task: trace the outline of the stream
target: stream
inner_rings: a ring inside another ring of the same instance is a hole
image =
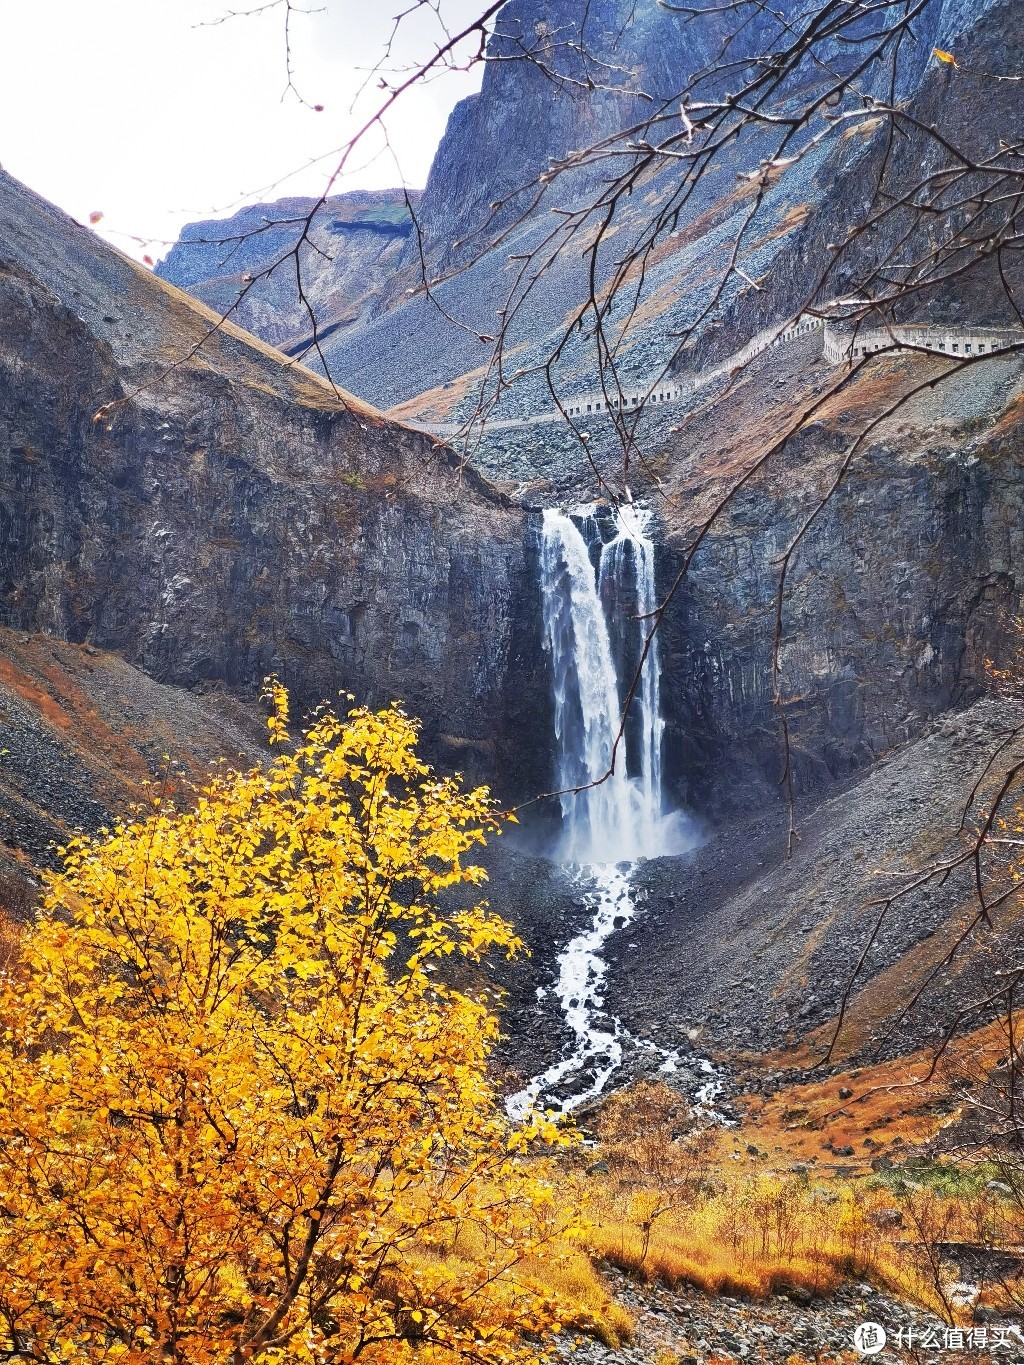
[[[505,1102],[510,1117],[521,1121],[535,1104],[565,1113],[599,1096],[623,1063],[625,1047],[654,1054],[661,1072],[676,1071],[679,1056],[646,1040],[634,1038],[604,1005],[607,965],[601,954],[607,939],[634,919],[639,905],[631,882],[639,859],[686,852],[698,843],[693,825],[682,812],[667,810],[663,792],[659,645],[656,634],[644,651],[656,602],[654,545],[647,535],[650,515],[630,504],[617,509],[585,507],[566,512],[548,510],[543,513],[540,564],[545,646],[550,658],[557,760],[556,778],[561,795],[561,836],[554,855],[563,863],[591,920],[559,953],[554,987],[570,1037],[562,1057]],[[698,1068],[705,1077],[693,1102],[710,1108],[723,1085],[711,1062],[699,1061]],[[624,702],[640,671],[625,723],[622,719]]]

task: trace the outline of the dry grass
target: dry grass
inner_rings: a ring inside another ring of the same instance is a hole
[[[866,1174],[877,1157],[897,1158],[930,1141],[964,1114],[966,1076],[979,1083],[1009,1050],[1005,1020],[996,1020],[953,1040],[939,1059],[930,1046],[909,1055],[852,1069],[821,1079],[783,1087],[767,1098],[756,1097],[745,1102],[742,1126],[732,1132],[731,1151],[740,1152],[749,1141],[757,1144],[773,1162],[841,1163],[845,1175]],[[778,1067],[811,1064],[820,1053],[820,1035],[811,1035],[798,1050],[746,1059],[751,1068],[769,1072]],[[837,1157],[836,1150],[853,1147],[853,1156]]]
[[[677,1093],[660,1084],[642,1083],[610,1099],[598,1124],[599,1150],[583,1149],[568,1157],[558,1185],[570,1231],[558,1238],[549,1255],[521,1263],[509,1288],[528,1283],[558,1305],[562,1324],[613,1345],[631,1339],[633,1322],[602,1279],[601,1268],[612,1267],[643,1281],[755,1299],[786,1291],[828,1297],[847,1277],[865,1279],[953,1321],[960,1312],[947,1291],[957,1275],[934,1249],[945,1242],[980,1240],[1009,1245],[1021,1235],[1015,1208],[985,1188],[985,1176],[959,1189],[957,1167],[909,1163],[883,1179],[869,1171],[836,1170],[832,1163],[789,1170],[792,1151],[769,1152],[769,1140],[793,1129],[782,1117],[798,1111],[813,1124],[847,1117],[835,1091],[860,1081],[861,1113],[922,1138],[935,1130],[936,1115],[922,1113],[921,1090],[911,1087],[917,1106],[908,1105],[904,1085],[907,1073],[881,1068],[791,1089],[762,1105],[739,1129],[723,1129],[692,1113]],[[455,1273],[486,1253],[469,1228],[450,1245],[434,1248]],[[820,1140],[824,1127],[804,1130]],[[584,1213],[580,1224],[572,1214],[580,1206]]]
[[[773,1163],[841,1163],[849,1174],[868,1174],[871,1161],[881,1156],[894,1156],[932,1139],[949,1117],[949,1089],[942,1073],[930,1077],[934,1054],[924,1051],[909,1057],[891,1060],[815,1081],[785,1087],[768,1097],[748,1100],[741,1127],[724,1136],[731,1152],[743,1154],[748,1143],[755,1143]],[[850,1147],[854,1155],[835,1156]]]
[[[598,1124],[602,1158],[584,1181],[588,1227],[585,1243],[596,1257],[620,1269],[674,1287],[686,1282],[709,1292],[759,1297],[787,1289],[801,1289],[817,1295],[830,1293],[846,1275],[867,1273],[884,1239],[874,1203],[848,1185],[812,1181],[808,1173],[779,1173],[761,1165],[766,1154],[749,1141],[744,1154],[736,1144],[737,1134],[688,1109],[681,1097],[665,1085],[644,1081],[608,1101]]]
[[[987,1184],[994,1170],[984,1164],[908,1160],[884,1174],[829,1165],[779,1169],[792,1153],[773,1163],[766,1140],[789,1129],[772,1125],[771,1117],[799,1110],[813,1123],[836,1109],[835,1090],[850,1078],[832,1078],[818,1086],[795,1087],[761,1107],[762,1129],[749,1114],[741,1130],[717,1130],[713,1146],[693,1142],[692,1116],[679,1096],[663,1087],[643,1083],[610,1104],[599,1161],[573,1177],[587,1214],[582,1244],[595,1260],[647,1281],[753,1298],[794,1290],[827,1297],[845,1278],[858,1277],[927,1308],[951,1323],[969,1318],[971,1310],[957,1302],[949,1287],[961,1277],[948,1252],[953,1244],[1014,1249],[1024,1244],[1024,1169],[1017,1199]],[[918,1112],[909,1112],[904,1085],[878,1068],[853,1078],[862,1080],[863,1112],[921,1137],[934,1129],[937,1121],[914,1086]],[[1018,1286],[994,1281],[985,1289],[984,1302],[1024,1306],[1024,1274]],[[623,1115],[635,1114],[635,1146],[631,1149]],[[897,1140],[897,1151],[909,1152],[911,1144]],[[665,1154],[656,1154],[659,1133]]]
[[[632,1340],[634,1323],[630,1315],[614,1298],[586,1246],[580,1241],[578,1214],[582,1191],[570,1184],[558,1215],[562,1230],[555,1229],[542,1254],[523,1256],[496,1287],[509,1306],[509,1324],[517,1320],[516,1306],[524,1288],[541,1296],[553,1309],[563,1328],[595,1337],[611,1349]],[[476,1221],[467,1220],[452,1224],[444,1233],[437,1231],[411,1255],[425,1267],[443,1267],[445,1279],[455,1286],[478,1283],[480,1269],[493,1270],[493,1246],[485,1229]]]
[[[741,1172],[689,1209],[677,1211],[657,1224],[646,1247],[642,1221],[627,1201],[606,1192],[591,1199],[588,1247],[598,1260],[649,1282],[756,1299],[782,1292],[802,1291],[823,1298],[850,1277],[866,1280],[954,1322],[958,1312],[949,1297],[949,1285],[958,1278],[955,1268],[935,1258],[934,1242],[969,1241],[977,1234],[977,1198],[944,1198],[913,1187],[898,1196],[880,1182],[833,1180],[815,1182]]]
[[[659,1280],[673,1288],[687,1283],[713,1294],[724,1293],[756,1298],[791,1289],[802,1289],[819,1296],[831,1293],[846,1276],[867,1274],[881,1238],[865,1204],[848,1188],[841,1191],[803,1184],[797,1180],[743,1172],[723,1181],[689,1208],[674,1210],[654,1226],[645,1252],[643,1191],[619,1191],[597,1196],[591,1203],[589,1243],[594,1254],[611,1265],[650,1281]]]
[[[559,1260],[525,1264],[523,1274],[533,1284],[572,1309],[565,1317],[565,1326],[595,1336],[610,1348],[632,1340],[634,1324],[627,1310],[614,1299],[591,1258],[581,1247],[569,1247]]]

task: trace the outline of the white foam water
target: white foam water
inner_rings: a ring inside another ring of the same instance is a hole
[[[683,816],[664,812],[662,789],[663,724],[660,702],[660,653],[652,615],[657,608],[654,545],[646,535],[649,515],[630,506],[618,509],[612,537],[605,542],[598,519],[589,508],[572,515],[549,510],[543,514],[540,564],[546,646],[550,656],[553,684],[553,707],[563,831],[559,854],[564,861],[580,865],[606,865],[683,851],[694,843]],[[631,709],[631,723],[621,728],[622,703],[647,647]],[[608,617],[615,618],[628,676],[619,676]]]
[[[542,1097],[550,1107],[566,1112],[599,1095],[621,1063],[625,1030],[617,1019],[604,1013],[603,992],[607,968],[599,952],[609,935],[630,922],[636,910],[629,882],[630,864],[580,868],[577,875],[583,901],[594,910],[590,925],[568,943],[557,960],[558,977],[554,988],[573,1039],[565,1055],[506,1101],[506,1109],[512,1119],[521,1120]],[[554,1099],[567,1080],[577,1082],[571,1094]]]
[[[544,511],[540,563],[546,647],[550,655],[562,827],[558,856],[572,867],[582,901],[592,913],[588,926],[568,943],[558,958],[555,988],[571,1038],[563,1057],[506,1102],[510,1116],[521,1120],[537,1102],[566,1112],[600,1095],[622,1062],[624,1042],[661,1055],[663,1071],[675,1070],[677,1056],[631,1036],[603,1007],[607,968],[600,954],[606,939],[633,919],[638,909],[631,878],[637,860],[687,851],[697,843],[691,824],[681,812],[665,811],[662,784],[663,723],[660,700],[660,655],[652,618],[657,606],[654,545],[647,535],[649,515],[631,506],[618,508],[612,521],[585,507],[572,513]],[[639,676],[627,724],[622,724],[623,704],[637,669]]]

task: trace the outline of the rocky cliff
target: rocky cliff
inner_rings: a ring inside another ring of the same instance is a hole
[[[4,745],[0,757],[0,938],[4,931],[4,917],[20,919],[28,914],[34,898],[37,870],[57,862],[57,850],[78,829],[95,830],[158,793],[180,800],[188,782],[201,780],[218,759],[246,768],[264,753],[262,718],[252,708],[223,692],[192,693],[156,682],[115,653],[86,644],[72,644],[41,632],[29,634],[0,627],[0,719]]]
[[[666,431],[661,462],[665,541],[662,580],[670,583],[707,515],[735,480],[751,469],[791,422],[792,406],[816,407],[814,419],[779,446],[708,533],[666,615],[664,641],[671,752],[681,781],[698,810],[743,793],[742,770],[767,793],[781,780],[780,719],[772,703],[780,561],[809,518],[814,516],[788,567],[778,628],[779,685],[794,742],[793,775],[799,789],[820,791],[914,736],[941,713],[974,700],[987,686],[986,660],[1009,658],[1024,576],[1021,493],[1024,369],[1014,357],[950,377],[946,361],[918,356],[879,359],[838,395],[821,398],[835,379],[809,338],[785,362],[771,357],[754,366],[742,385],[707,412],[694,413],[685,447]],[[883,413],[915,389],[896,415],[883,421]]]
[[[692,808],[719,814],[740,808],[752,790],[773,793],[783,766],[771,693],[777,559],[865,426],[872,426],[836,496],[812,526],[789,576],[781,642],[785,684],[800,745],[796,784],[819,791],[913,735],[944,709],[973,699],[983,681],[982,659],[1003,648],[1003,620],[1019,599],[1021,547],[1016,536],[1019,364],[998,361],[914,398],[893,422],[874,428],[884,405],[945,368],[924,358],[880,363],[817,411],[836,375],[821,359],[820,333],[791,349],[767,353],[735,385],[721,383],[687,405],[643,418],[630,482],[658,510],[663,540],[661,580],[670,582],[713,499],[784,429],[795,434],[710,531],[664,624],[670,765],[676,790]],[[326,344],[350,383],[387,401],[434,384],[399,410],[441,418],[471,410],[489,348],[495,306],[516,258],[551,229],[551,208],[586,200],[608,163],[556,177],[535,206],[527,186],[567,153],[650,118],[714,58],[735,17],[717,8],[686,24],[670,9],[615,0],[581,6],[566,0],[512,0],[499,14],[481,93],[455,110],[416,214],[428,258],[442,270],[474,256],[487,231],[503,230],[502,246],[447,282],[444,300],[470,329],[455,329],[426,299],[406,295],[413,276],[399,272],[357,322]],[[743,275],[734,275],[676,368],[695,373],[807,300],[830,250],[860,211],[884,141],[871,120],[830,138],[759,186],[736,176],[758,160],[748,136],[694,194],[648,260],[638,310],[617,359],[626,373],[656,374],[728,265],[739,225],[753,212],[741,255]],[[1006,0],[930,0],[894,65],[894,92],[927,125],[954,128],[958,144],[979,153],[1021,120],[1014,84],[975,75],[1024,63],[1019,32]],[[593,498],[595,466],[614,488],[621,482],[622,452],[608,423],[593,420],[587,447],[558,427],[521,427],[473,439],[473,460],[523,502]],[[540,364],[581,289],[579,252],[551,264],[515,321],[516,365]],[[985,262],[921,299],[921,307],[992,321],[1005,303]],[[625,240],[677,187],[660,171],[617,210],[615,241]],[[584,335],[565,346],[554,374],[566,393],[592,384],[592,344]],[[527,373],[504,395],[496,417],[524,415],[550,404],[541,375]],[[850,289],[881,246],[874,241],[841,262],[831,285]],[[920,149],[906,138],[890,157],[897,179]],[[931,57],[933,46],[955,47],[963,62],[956,72]],[[752,23],[732,55],[756,52],[765,35]],[[814,414],[798,432],[800,411]]]
[[[549,404],[544,364],[588,289],[586,249],[606,215],[610,237],[595,266],[598,293],[630,243],[647,243],[644,275],[634,280],[640,308],[618,343],[617,364],[626,375],[648,375],[669,361],[676,370],[703,366],[810,301],[857,291],[908,228],[896,215],[850,243],[850,228],[899,198],[911,175],[938,168],[936,144],[914,128],[934,127],[967,156],[994,154],[1021,132],[1017,86],[991,76],[1018,70],[1024,55],[1008,0],[927,0],[911,34],[859,81],[865,108],[849,108],[827,137],[823,120],[812,121],[762,184],[756,170],[774,152],[770,134],[752,127],[725,144],[699,182],[690,184],[675,161],[643,163],[636,150],[669,134],[684,90],[694,101],[723,98],[753,55],[786,46],[764,11],[738,18],[729,7],[710,6],[698,17],[631,0],[509,0],[496,21],[481,93],[455,108],[416,212],[420,236],[389,258],[392,274],[358,312],[332,310],[318,280],[326,361],[336,379],[383,406],[409,404],[403,411],[466,416],[489,378],[490,342],[504,322],[509,329],[500,418]],[[923,290],[914,307],[946,317],[968,308],[975,321],[1013,315],[988,259],[977,259],[966,272],[962,256],[946,284]],[[587,326],[563,345],[552,378],[565,395],[593,385],[595,348]],[[828,72],[845,70],[863,52],[856,41],[827,45],[790,82],[792,99],[807,99]],[[636,162],[638,180],[578,222],[555,260],[559,220],[602,196],[611,175]],[[893,144],[884,120],[868,116],[875,98],[900,102],[910,117]],[[928,226],[902,243],[908,262],[931,239]],[[955,48],[963,62],[956,71],[931,57],[933,47]],[[421,250],[434,285],[432,302],[421,290]],[[698,323],[685,355],[674,355],[680,334]],[[872,187],[885,164],[887,191],[872,204]],[[598,143],[605,155],[562,162]],[[715,63],[727,42],[730,63],[708,75]],[[796,5],[778,12],[801,23]],[[649,226],[659,214],[665,219],[648,240]]]
[[[649,898],[630,930],[610,942],[609,998],[631,1032],[671,1049],[698,1035],[723,1058],[739,1047],[770,1050],[807,1037],[822,1045],[871,931],[878,894],[907,883],[907,873],[956,854],[965,810],[970,831],[1019,750],[1020,707],[983,698],[993,689],[989,661],[1011,666],[1017,649],[1024,569],[1024,367],[1019,357],[999,358],[954,377],[939,356],[879,356],[840,393],[829,396],[837,374],[820,356],[820,337],[808,336],[785,351],[761,356],[726,390],[683,411],[650,412],[639,437],[657,487],[661,587],[672,584],[712,511],[738,481],[743,485],[702,540],[661,626],[667,774],[673,797],[702,819],[707,843],[695,856],[649,864],[639,878]],[[1016,900],[1001,908],[992,932],[946,970],[935,970],[973,905],[972,871],[968,867],[902,901],[863,969],[845,1050],[860,1056],[887,1042],[898,1051],[926,1044],[950,1019],[950,1008],[983,995],[1000,953],[1013,953],[1021,929]],[[534,976],[513,1002],[521,1031],[537,1008],[532,991],[553,986],[544,904],[556,903],[559,888],[545,887],[537,905],[512,881],[515,904],[535,948]],[[571,452],[550,439],[544,450],[550,480],[563,480],[570,501],[582,495]],[[774,705],[774,648],[780,560],[819,506],[789,565],[778,642],[780,708]],[[787,862],[786,760],[793,778],[798,839]],[[915,990],[936,973],[920,1007],[887,1038]],[[815,417],[783,442],[796,413],[813,408]],[[883,416],[905,394],[908,401],[888,419]]]
[[[116,651],[160,681],[184,687],[226,686],[251,697],[265,674],[276,671],[307,704],[347,691],[370,703],[400,698],[424,720],[429,751],[457,766],[522,784],[532,780],[517,722],[537,699],[532,674],[518,660],[533,638],[522,515],[445,448],[396,424],[232,326],[216,329],[216,315],[115,252],[5,175],[0,190],[0,616],[6,625]]]
[[[311,336],[315,316],[323,341],[355,320],[384,286],[414,229],[411,210],[419,200],[416,192],[354,192],[329,198],[320,206],[312,199],[290,198],[267,204],[247,205],[229,218],[191,223],[157,269],[158,276],[188,291],[222,315],[273,344],[301,348],[302,339]],[[299,296],[294,284],[297,255],[310,307]]]
[[[667,585],[701,542],[661,627],[671,793],[718,829],[704,861],[649,869],[652,905],[612,983],[638,1031],[697,1026],[684,995],[753,1045],[783,1042],[791,1012],[815,984],[808,1026],[834,1011],[874,881],[867,860],[846,857],[872,821],[882,849],[910,856],[967,792],[1000,725],[943,720],[984,690],[986,657],[1006,657],[1009,617],[1021,609],[1021,359],[992,358],[956,377],[939,356],[879,357],[842,382],[821,357],[820,334],[770,353],[686,403],[642,418],[630,478],[658,516],[660,583]],[[0,589],[7,623],[117,649],[163,682],[250,691],[273,668],[310,701],[346,686],[372,701],[398,695],[425,718],[431,753],[456,767],[497,774],[505,790],[532,794],[549,786],[550,727],[531,542],[537,504],[593,498],[595,467],[615,487],[626,480],[612,427],[595,419],[584,442],[559,429],[523,427],[485,437],[472,454],[502,492],[452,455],[229,327],[209,334],[216,317],[106,249],[8,181],[0,197],[0,345],[7,444]],[[585,7],[598,55],[617,54],[615,89],[584,93],[558,33],[581,7],[521,0],[507,6],[482,94],[456,111],[418,211],[435,263],[460,263],[459,237],[522,206],[519,187],[552,157],[636,114],[638,80],[664,94],[702,55],[667,37],[674,15],[612,1]],[[652,254],[635,322],[619,356],[627,371],[645,375],[671,357],[676,335],[704,305],[755,198],[760,216],[733,280],[676,369],[699,369],[802,303],[828,243],[844,233],[880,146],[871,127],[822,146],[759,190],[736,176],[756,149],[743,145]],[[414,289],[418,273],[400,240],[385,245],[393,277],[324,341],[333,367],[363,393],[445,416],[471,409],[513,255],[535,248],[554,208],[589,186],[586,174],[571,178],[442,294],[470,329],[455,328]],[[1008,4],[932,1],[899,77],[901,94],[928,118],[950,117],[950,72],[928,63],[930,44],[955,45],[977,65],[997,52],[1018,61]],[[537,948],[536,979],[516,988],[520,1039],[530,1032],[555,943],[551,913],[566,903],[555,874],[505,868],[502,887]],[[516,319],[516,364],[527,370],[546,355],[579,294],[580,258],[563,255]],[[817,821],[793,872],[783,866],[782,749],[773,660],[779,563],[806,521],[808,529],[790,563],[777,640],[796,800]],[[1018,119],[1010,85],[984,100],[974,87],[953,112],[979,136]],[[963,887],[951,886],[949,903],[916,912],[889,948],[896,959],[914,947],[922,924],[946,925]],[[592,338],[567,345],[556,377],[570,393],[592,380]],[[503,399],[503,414],[525,415],[544,399],[541,377],[527,374]],[[238,286],[203,256],[191,288],[221,288]],[[991,276],[980,270],[963,290],[970,308],[984,315]],[[627,237],[647,212],[639,194],[620,224]],[[656,177],[643,183],[648,205],[672,187]],[[283,299],[275,326],[295,326],[294,300]],[[741,485],[709,530],[704,522],[736,483]],[[536,63],[569,60],[554,82]],[[659,959],[653,987],[641,983],[652,953]],[[928,307],[951,308],[956,300],[937,290]],[[835,795],[863,778],[857,796]],[[738,844],[751,856],[733,869]]]

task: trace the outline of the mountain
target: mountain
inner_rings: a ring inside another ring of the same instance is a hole
[[[412,213],[419,195],[398,191],[356,192],[328,198],[321,206],[311,199],[293,198],[246,206],[229,218],[189,224],[157,269],[158,276],[190,292],[221,314],[275,345],[293,341],[311,328],[310,315],[295,289],[295,264],[289,253],[297,250],[305,283],[317,312],[331,317],[322,330],[325,337],[355,320],[384,285],[414,230]]]
[[[153,794],[152,782],[167,795],[180,797],[184,783],[202,779],[219,759],[246,768],[263,753],[263,725],[255,709],[221,692],[196,693],[156,682],[115,652],[69,642],[42,631],[27,633],[0,627],[0,719],[3,725],[3,752],[0,756],[0,938],[5,915],[21,921],[30,913],[37,884],[37,870],[55,864],[58,849],[79,829],[94,830],[115,820]]]
[[[515,674],[517,655],[535,635],[525,550],[526,518],[446,448],[395,423],[232,325],[217,328],[217,314],[121,255],[5,174],[0,176],[0,625],[35,638],[38,633],[119,656],[163,685],[206,693],[224,688],[251,701],[270,672],[287,682],[300,708],[349,691],[370,704],[401,697],[424,722],[427,751],[478,774],[512,776],[504,751],[511,744],[519,772],[525,751],[517,732],[521,708],[547,702]]]
[[[985,686],[983,659],[1006,649],[1005,618],[1016,600],[1020,548],[1013,533],[1020,361],[1010,357],[907,398],[898,416],[884,422],[885,408],[943,369],[928,357],[887,359],[847,381],[823,357],[820,331],[760,355],[739,378],[724,378],[679,406],[648,410],[639,428],[633,487],[655,510],[666,584],[697,534],[702,546],[664,619],[669,767],[678,793],[692,810],[736,812],[755,790],[771,793],[781,771],[771,660],[779,556],[857,441],[857,456],[827,508],[815,518],[790,574],[783,628],[788,692],[799,699],[797,785],[819,791],[915,736],[945,709],[973,700]],[[472,410],[511,267],[551,231],[553,209],[584,202],[607,173],[607,162],[582,166],[538,189],[529,182],[576,149],[661,114],[663,104],[714,59],[735,18],[720,7],[687,22],[669,8],[623,0],[511,0],[499,14],[480,93],[455,109],[415,212],[427,261],[445,280],[435,297],[468,327],[456,327],[416,289],[418,243],[359,320],[327,338],[323,351],[345,381],[413,421],[418,411],[438,420]],[[682,382],[737,351],[764,326],[781,325],[811,292],[829,243],[843,240],[853,213],[861,213],[882,145],[876,119],[845,124],[759,188],[736,174],[757,165],[758,138],[744,134],[689,201],[649,259],[634,323],[621,339],[620,372],[650,377],[670,362],[680,330],[706,307],[741,226],[757,205],[740,260],[754,286],[734,275],[672,369]],[[1024,68],[1021,32],[1004,0],[929,0],[898,53],[894,92],[914,115],[977,149],[1021,127],[1017,86],[970,73]],[[523,503],[593,499],[596,472],[617,488],[623,454],[609,425],[589,419],[587,448],[559,424],[474,433],[467,450],[475,463]],[[581,294],[582,261],[577,250],[551,264],[514,319],[505,365],[527,371],[503,396],[495,417],[520,417],[552,407],[540,366]],[[922,315],[1017,324],[985,260],[951,284],[921,296]],[[616,250],[678,185],[657,169],[625,200],[613,239]],[[584,335],[565,344],[555,374],[569,393],[593,385],[593,342]],[[794,433],[706,533],[700,518],[790,428]],[[732,53],[738,66],[765,42],[757,20],[745,29]],[[933,59],[934,46],[956,49],[960,71]],[[890,155],[912,159],[921,151],[909,137]],[[479,253],[488,235],[502,234],[499,247]],[[719,73],[702,93],[722,93]],[[867,268],[853,256],[842,269]]]
[[[991,701],[988,660],[1012,657],[1024,566],[1020,467],[1024,382],[1019,351],[957,373],[938,354],[877,355],[849,372],[824,356],[821,331],[807,331],[641,420],[630,478],[651,509],[660,590],[682,576],[660,622],[666,799],[702,822],[704,849],[645,870],[649,912],[638,916],[609,970],[608,994],[639,1037],[701,1029],[709,1047],[770,1049],[835,1017],[883,862],[932,856],[1017,717]],[[313,704],[345,687],[369,702],[399,696],[421,717],[433,759],[490,779],[511,799],[553,788],[552,678],[538,584],[539,507],[593,500],[595,472],[621,490],[623,456],[605,419],[589,421],[586,444],[558,425],[499,428],[459,454],[358,400],[123,258],[9,179],[0,180],[0,392],[4,493],[0,527],[0,601],[8,628],[117,654],[155,682],[200,698],[222,689],[246,704],[271,670]],[[637,89],[663,97],[716,48],[718,18],[683,38],[671,11],[607,0],[585,7],[610,90],[589,90],[563,31],[580,7],[519,0],[505,7],[480,96],[455,110],[423,196],[412,205],[431,267],[450,276],[437,297],[470,327],[456,327],[421,293],[411,236],[350,226],[362,210],[349,199],[327,206],[318,232],[348,222],[316,280],[324,355],[355,391],[439,419],[471,409],[511,270],[509,258],[533,251],[565,205],[592,193],[601,173],[584,166],[559,179],[535,208],[525,182],[587,138],[613,136],[647,104]],[[857,126],[768,177],[762,193],[736,176],[758,162],[758,139],[737,144],[652,254],[635,323],[621,342],[622,371],[640,377],[671,361],[674,379],[695,378],[801,307],[827,244],[843,237],[881,150],[875,126]],[[951,84],[992,61],[1020,64],[1011,5],[932,1],[898,70],[900,96],[923,118],[957,117],[971,139],[1020,120],[1013,85]],[[536,949],[531,967],[508,981],[519,1065],[546,1062],[559,1024],[538,1005],[575,910],[557,869],[504,844],[492,857],[495,893]],[[915,902],[866,969],[863,1046],[934,964],[928,953],[963,913],[971,889],[954,878]],[[302,203],[250,210],[232,224],[196,227],[165,267],[224,309],[237,261],[227,240],[253,227],[242,272],[259,276],[289,244]],[[579,297],[582,260],[568,252],[523,299],[510,339],[524,372],[547,354]],[[922,316],[1003,323],[990,269],[922,296]],[[302,313],[274,275],[253,302],[252,321],[303,354]],[[760,216],[736,277],[673,361],[679,331],[709,305],[719,267],[755,199]],[[593,384],[593,338],[568,342],[556,376],[569,393]],[[551,403],[540,375],[527,373],[502,399],[501,417],[524,417]],[[621,243],[674,186],[660,171],[623,208]],[[915,1047],[935,1026],[941,999],[901,1037]],[[788,779],[803,840],[787,861]],[[958,52],[958,73],[927,60],[938,40]],[[535,850],[555,820],[551,802],[540,805]],[[480,235],[497,228],[501,245],[477,257]],[[780,606],[778,570],[795,540]],[[380,283],[356,297],[361,269]]]
[[[820,303],[854,290],[907,230],[895,213],[836,253],[871,208],[873,183],[884,164],[896,185],[936,162],[936,147],[909,123],[891,148],[884,121],[870,118],[870,100],[894,98],[920,126],[943,130],[969,156],[996,150],[996,133],[1012,143],[1021,119],[1014,83],[992,81],[991,73],[1017,71],[1024,60],[1019,29],[1005,0],[928,0],[889,66],[880,63],[865,76],[864,110],[848,109],[829,134],[819,118],[761,186],[754,172],[773,148],[765,131],[750,127],[725,145],[700,181],[688,190],[674,163],[657,160],[608,205],[602,199],[610,176],[637,159],[636,147],[663,139],[678,114],[678,92],[689,89],[691,100],[723,99],[752,56],[781,44],[765,13],[753,13],[734,36],[735,11],[711,6],[698,17],[631,0],[510,0],[496,20],[481,91],[455,108],[415,212],[418,232],[388,258],[388,278],[356,311],[334,306],[320,277],[309,279],[325,361],[335,379],[384,407],[442,422],[470,414],[483,388],[494,389],[490,339],[506,328],[504,391],[494,417],[516,417],[551,406],[543,364],[558,350],[552,381],[566,396],[594,386],[597,369],[591,317],[577,335],[564,330],[589,291],[585,249],[607,212],[609,245],[597,262],[597,295],[631,243],[641,243],[659,213],[666,219],[651,240],[635,316],[618,341],[617,368],[629,378],[688,372],[735,352],[765,326],[782,322],[812,300]],[[990,260],[979,260],[944,286],[922,292],[913,305],[924,316],[1016,322]],[[837,42],[793,77],[778,104],[825,96],[823,71],[844,70],[857,44]],[[956,71],[931,57],[936,46],[962,54]],[[308,348],[312,331],[304,319],[285,344]],[[702,78],[727,43],[731,65]],[[804,11],[792,3],[778,12],[798,24]],[[686,353],[678,354],[679,336],[694,328]],[[819,286],[822,264],[834,256],[823,292]],[[605,147],[601,158],[578,155],[592,145]],[[265,268],[275,257],[252,244]],[[424,263],[432,285],[429,298],[422,287]],[[280,316],[295,320],[291,303]],[[488,461],[486,437],[478,458]]]

